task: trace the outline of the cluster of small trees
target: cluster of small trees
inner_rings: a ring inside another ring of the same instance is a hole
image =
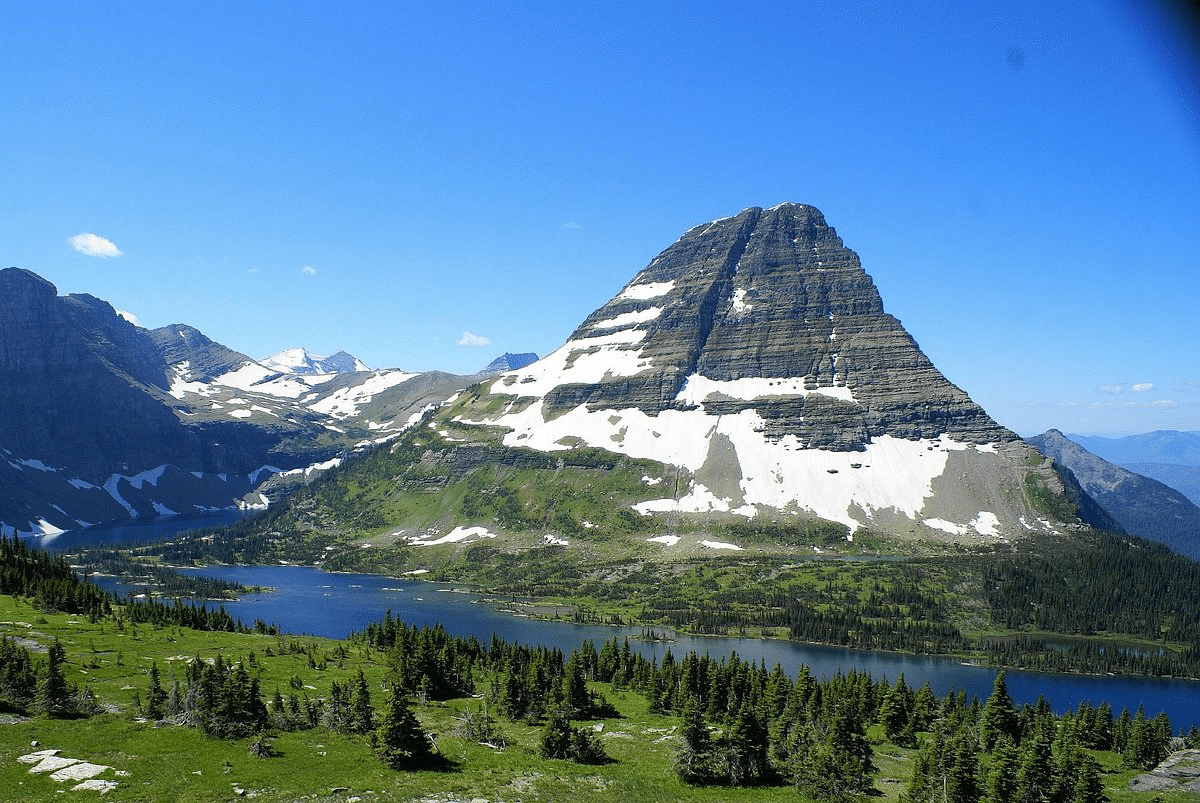
[[[90,689],[85,687],[81,689],[67,680],[63,669],[66,658],[65,650],[57,639],[48,647],[46,661],[35,661],[28,650],[8,638],[0,638],[0,710],[21,713],[38,713],[57,718],[86,717],[97,712],[98,706]]]
[[[187,722],[211,736],[222,738],[239,738],[262,732],[268,725],[268,711],[262,699],[258,678],[248,672],[244,662],[227,662],[219,655],[210,662],[195,658],[188,665],[186,676],[187,688],[181,700],[177,694],[168,698],[171,708],[177,707]],[[153,678],[149,697],[155,697]],[[177,713],[169,708],[167,714]]]
[[[29,597],[39,609],[97,616],[111,613],[110,596],[107,592],[79,577],[62,556],[53,556],[42,550],[29,548],[16,535],[12,537],[0,536],[0,594]]]
[[[476,639],[452,638],[440,624],[431,628],[410,626],[393,617],[388,610],[383,621],[369,625],[362,635],[368,645],[385,652],[391,686],[407,694],[420,696],[426,699],[445,699],[468,696],[474,692],[474,671],[481,664],[484,651]]]
[[[930,726],[932,732],[924,739],[914,761],[914,774],[902,794],[902,803],[922,803],[932,798],[955,803],[1034,801],[1038,803],[1101,803],[1106,800],[1100,766],[1084,748],[1097,745],[1111,736],[1111,708],[1105,713],[1089,706],[1057,718],[1043,700],[1018,712],[1008,694],[1004,674],[998,674],[993,691],[982,709],[974,705],[940,715]]]

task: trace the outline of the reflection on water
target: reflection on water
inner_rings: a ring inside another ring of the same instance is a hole
[[[194,517],[188,516],[173,516],[144,521],[134,521],[124,524],[93,527],[70,531],[57,535],[38,536],[27,542],[52,552],[66,552],[94,546],[110,546],[159,543],[186,531],[202,528],[222,527],[261,513],[261,511],[238,511],[234,510]]]

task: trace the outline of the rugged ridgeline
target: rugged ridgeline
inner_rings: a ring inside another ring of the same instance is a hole
[[[266,482],[280,484],[353,448],[391,438],[422,412],[473,380],[437,372],[370,371],[348,354],[299,362],[289,371],[294,349],[260,363],[182,324],[147,331],[124,320],[108,303],[88,295],[58,296],[55,286],[28,270],[13,268],[0,271],[0,385],[5,391],[0,409],[0,531],[42,534],[142,516],[199,512],[266,503],[259,491]]]
[[[1029,491],[1042,500],[1061,497],[1062,484],[1046,460],[991,418],[937,370],[897,320],[884,312],[879,294],[856,256],[812,206],[785,204],[769,209],[755,208],[693,228],[651,262],[619,294],[588,317],[560,349],[528,367],[505,373],[491,383],[489,395],[454,408],[457,422],[505,427],[504,444],[552,452],[585,444],[678,466],[686,475],[671,496],[637,505],[639,512],[806,514],[856,527],[942,538],[994,538],[1055,529],[1070,512],[1054,520],[1031,504]]]
[[[1050,430],[1043,434],[1027,440],[1043,454],[1052,458],[1071,472],[1088,495],[1115,519],[1125,532],[1165,544],[1177,552],[1194,559],[1200,559],[1200,509],[1181,493],[1159,481],[1133,472],[1105,460],[1089,451],[1057,430]]]

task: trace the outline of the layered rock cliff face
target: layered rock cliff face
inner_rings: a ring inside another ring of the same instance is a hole
[[[724,414],[754,407],[764,416],[768,439],[792,435],[808,447],[858,451],[880,434],[914,439],[950,434],[966,442],[987,443],[1015,438],[941,375],[895,318],[886,314],[873,282],[819,211],[810,206],[787,204],[767,210],[755,208],[693,229],[651,262],[618,296],[590,315],[569,339],[584,342],[629,334],[627,348],[655,367],[629,376],[609,375],[594,383],[562,384],[546,396],[551,415],[584,403],[593,409],[635,407],[651,414],[703,404],[711,412]],[[787,379],[789,384],[768,403],[769,391],[752,399],[738,399],[737,382],[760,378]],[[686,390],[692,377],[699,386],[717,382],[705,393]]]
[[[52,465],[72,465],[81,479],[100,483],[113,471],[148,468],[160,454],[190,454],[196,447],[171,411],[140,388],[166,389],[168,367],[144,331],[116,315],[111,306],[85,294],[59,298],[53,285],[29,271],[14,268],[0,271],[0,383],[7,399],[0,409],[0,426],[5,448],[18,455],[33,457]]]
[[[476,411],[464,410],[459,420],[508,427],[505,443],[550,451],[585,444],[672,463],[691,474],[683,492],[642,509],[755,514],[766,510],[807,512],[848,525],[989,536],[1045,527],[1025,498],[1025,474],[1035,466],[1042,484],[1061,491],[1061,482],[1041,459],[951,383],[932,364],[897,320],[886,313],[872,279],[815,207],[785,203],[770,209],[755,208],[691,229],[644,268],[618,295],[586,318],[562,348],[531,366],[504,374],[491,385],[492,399]]]

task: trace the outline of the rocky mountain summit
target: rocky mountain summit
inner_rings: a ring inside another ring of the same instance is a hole
[[[343,373],[357,371],[370,371],[368,367],[354,356],[343,350],[329,356],[316,355],[303,348],[291,348],[277,353],[260,361],[263,366],[295,374],[308,375]]]
[[[516,354],[507,352],[495,359],[478,372],[477,376],[485,377],[525,367],[538,359],[538,355],[534,353],[522,353]]]
[[[723,414],[767,407],[759,399],[775,397],[765,421],[769,440],[791,435],[808,447],[858,452],[875,437],[923,438],[951,434],[966,442],[985,443],[1015,439],[937,371],[896,319],[885,313],[877,290],[857,259],[814,207],[787,203],[768,210],[755,208],[693,229],[653,260],[620,294],[590,315],[569,338],[624,358],[635,352],[654,369],[614,370],[594,383],[566,381],[546,396],[552,414],[586,402],[594,408],[636,408],[648,413],[699,406]],[[748,399],[744,388],[760,379],[790,382],[756,390]]]
[[[750,516],[766,511],[803,513],[846,524],[954,538],[1003,537],[1055,526],[1028,501],[1031,485],[1061,494],[1063,487],[1047,461],[990,417],[938,371],[896,319],[888,314],[869,275],[815,207],[786,203],[769,209],[755,208],[693,228],[655,258],[615,297],[588,316],[560,349],[528,367],[505,373],[491,383],[489,397],[456,410],[457,421],[507,428],[503,443],[551,452],[586,445],[669,463],[686,473],[671,496],[639,506],[640,512],[729,513]]]

